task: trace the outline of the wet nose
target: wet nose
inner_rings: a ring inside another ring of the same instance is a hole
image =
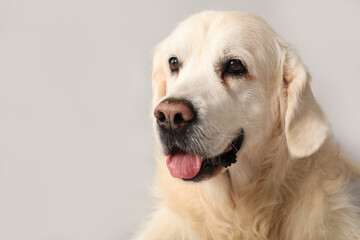
[[[185,127],[194,117],[194,112],[192,106],[187,101],[181,100],[177,100],[171,99],[173,100],[165,100],[160,103],[155,109],[154,114],[157,120],[157,124],[168,129],[180,129]]]

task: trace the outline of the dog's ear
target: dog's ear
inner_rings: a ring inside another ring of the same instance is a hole
[[[288,149],[291,155],[296,158],[307,157],[319,149],[327,137],[328,135],[329,125],[325,116],[313,95],[310,85],[310,79],[311,77],[306,68],[294,50],[289,47],[284,47],[283,72],[283,88],[284,93],[282,97],[282,109],[284,109],[283,116],[286,138]]]
[[[152,81],[152,85],[153,95],[152,102],[153,108],[155,108],[161,98],[166,95],[166,74],[165,74],[163,65],[161,62],[161,57],[159,51],[161,50],[157,49],[155,54],[153,58],[153,64]]]

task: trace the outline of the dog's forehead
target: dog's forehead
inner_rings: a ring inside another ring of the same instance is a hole
[[[261,19],[251,14],[240,12],[225,13],[223,12],[203,12],[187,19],[179,25],[167,40],[167,44],[168,51],[175,55],[182,54],[185,59],[189,55],[199,55],[199,53],[212,53],[218,55],[227,55],[234,51],[241,49],[249,51],[251,53],[257,51],[260,45],[266,44],[262,39],[269,39],[272,32],[270,27]]]

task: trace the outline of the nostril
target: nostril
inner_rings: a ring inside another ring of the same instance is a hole
[[[164,123],[166,121],[166,117],[164,113],[159,111],[157,117],[159,123]]]
[[[174,121],[173,119],[175,125],[178,125],[182,123],[183,122],[185,122],[185,119],[184,121],[182,113],[177,113],[176,115],[175,113],[174,119]]]
[[[155,115],[157,125],[164,129],[174,129],[179,130],[184,128],[188,125],[192,123],[189,122],[194,118],[196,113],[194,111],[192,105],[188,102],[184,100],[173,100],[165,100],[158,104],[158,105],[154,110],[154,117]]]

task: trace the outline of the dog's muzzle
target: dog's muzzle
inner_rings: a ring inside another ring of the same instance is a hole
[[[236,154],[240,149],[243,141],[244,131],[240,130],[237,136],[227,147],[221,154],[213,157],[205,157],[209,155],[201,149],[205,148],[198,145],[200,141],[204,141],[199,136],[198,129],[195,125],[200,123],[197,117],[197,113],[190,101],[180,99],[168,98],[163,101],[155,108],[154,113],[156,119],[162,145],[164,149],[164,152],[167,157],[166,163],[171,175],[176,178],[181,178],[190,181],[199,181],[212,176],[221,171],[221,168],[226,168],[236,162]]]

